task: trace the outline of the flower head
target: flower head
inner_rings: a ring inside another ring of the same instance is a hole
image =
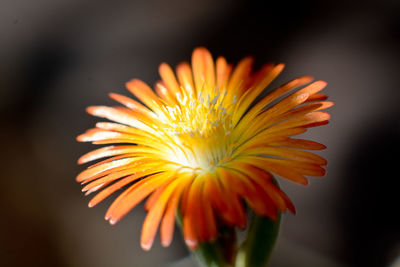
[[[303,150],[320,150],[326,147],[316,142],[291,137],[305,132],[310,127],[326,124],[330,115],[320,111],[331,106],[333,102],[327,102],[324,94],[319,93],[327,84],[322,81],[311,82],[312,78],[307,76],[294,79],[261,98],[261,94],[283,69],[283,64],[265,64],[258,72],[252,73],[253,58],[242,59],[235,68],[222,57],[214,61],[209,51],[204,48],[196,48],[193,53],[191,65],[185,62],[178,65],[175,72],[165,63],[161,64],[159,70],[162,80],[155,85],[155,92],[142,81],[134,79],[125,84],[128,89],[140,102],[119,94],[110,94],[111,98],[120,103],[125,107],[94,106],[87,109],[90,114],[114,122],[98,122],[96,127],[77,137],[78,141],[88,141],[97,144],[112,144],[87,153],[78,160],[80,164],[104,158],[79,174],[76,181],[86,184],[83,189],[87,194],[101,190],[88,204],[91,208],[119,189],[127,186],[108,209],[105,218],[113,225],[146,197],[145,207],[148,212],[142,228],[141,246],[149,250],[159,227],[162,245],[167,246],[171,243],[177,210],[182,214],[185,241],[190,248],[195,249],[199,243],[216,239],[218,227],[224,224],[241,228],[246,227],[246,216],[244,203],[258,214],[275,220],[279,212],[288,210],[294,213],[295,209],[288,197],[276,185],[274,175],[305,185],[309,182],[305,176],[324,176],[326,160],[315,154]],[[296,87],[305,86],[301,89],[296,91]]]

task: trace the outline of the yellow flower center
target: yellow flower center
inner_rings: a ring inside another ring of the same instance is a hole
[[[232,127],[232,113],[233,107],[236,102],[236,98],[230,103],[226,103],[226,90],[220,91],[217,86],[212,93],[205,94],[201,92],[195,97],[182,97],[177,93],[178,104],[174,106],[163,106],[163,112],[159,117],[170,140],[171,151],[166,155],[168,160],[172,161],[181,165],[202,171],[212,171],[219,165],[228,160],[231,153],[233,141],[231,137]]]

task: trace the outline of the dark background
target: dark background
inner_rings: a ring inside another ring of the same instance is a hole
[[[103,218],[110,200],[90,210],[75,177],[82,167],[76,165],[77,158],[95,147],[74,141],[77,135],[94,125],[96,120],[85,113],[85,106],[114,103],[106,97],[110,91],[128,95],[123,84],[131,78],[139,78],[151,84],[158,79],[157,67],[163,60],[173,65],[189,59],[193,48],[200,45],[208,47],[214,56],[225,55],[232,64],[247,55],[254,55],[258,66],[267,61],[286,63],[286,69],[274,86],[300,75],[312,75],[316,78],[328,81],[326,92],[336,104],[331,110],[332,118],[330,125],[314,129],[306,136],[329,146],[321,154],[329,160],[328,175],[322,179],[311,179],[311,185],[303,188],[281,180],[281,185],[296,204],[298,215],[284,215],[280,237],[271,266],[391,266],[400,254],[399,185],[400,90],[399,85],[400,53],[400,6],[397,0],[371,1],[244,1],[180,0],[161,1],[1,0],[0,5],[0,74],[1,150],[0,211],[0,266],[164,266],[185,257],[187,252],[178,232],[170,249],[161,248],[158,241],[150,252],[142,252],[139,244],[140,228],[145,214],[142,207],[138,207],[115,226],[109,226]]]

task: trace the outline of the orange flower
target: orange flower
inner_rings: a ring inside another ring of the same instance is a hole
[[[307,128],[328,123],[329,114],[319,111],[333,105],[324,94],[319,93],[327,84],[323,81],[311,82],[313,78],[305,76],[295,79],[260,98],[263,91],[283,69],[283,64],[265,64],[258,72],[252,73],[253,58],[243,58],[234,69],[222,56],[215,61],[206,48],[198,48],[193,51],[192,66],[185,62],[178,65],[175,74],[170,66],[164,63],[160,65],[159,70],[162,80],[155,85],[155,92],[143,82],[134,78],[125,85],[142,103],[118,94],[109,94],[112,98],[126,107],[94,106],[86,110],[91,114],[114,122],[98,122],[96,127],[79,136],[76,140],[98,144],[121,144],[103,147],[88,153],[79,159],[79,164],[103,158],[108,158],[89,167],[77,176],[77,181],[85,185],[82,190],[88,194],[103,189],[88,203],[91,208],[119,189],[129,185],[116,199],[109,208],[105,217],[113,225],[147,197],[145,207],[148,213],[142,228],[141,244],[144,250],[150,249],[159,227],[163,247],[171,243],[177,210],[181,212],[183,220],[183,231],[185,240],[190,249],[195,249],[198,243],[215,239],[220,223],[243,228],[247,225],[244,202],[259,215],[276,219],[279,212],[288,210],[294,213],[295,209],[288,197],[275,185],[273,174],[305,186],[308,182],[305,176],[324,176],[326,160],[318,155],[302,150],[321,150],[326,146],[312,141],[292,138],[292,136],[306,132]],[[294,91],[298,87],[304,85],[302,89]]]

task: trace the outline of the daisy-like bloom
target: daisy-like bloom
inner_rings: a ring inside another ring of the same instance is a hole
[[[322,166],[327,165],[326,159],[305,150],[320,150],[326,148],[322,144],[292,137],[306,132],[308,128],[328,124],[329,114],[319,111],[332,106],[332,102],[326,102],[326,95],[319,93],[327,84],[323,81],[311,82],[313,78],[306,76],[292,80],[263,97],[260,95],[282,70],[283,64],[266,64],[258,71],[252,72],[253,59],[249,57],[242,59],[235,68],[221,56],[214,61],[207,48],[196,48],[192,55],[192,64],[184,62],[177,66],[175,73],[170,66],[164,63],[160,65],[159,72],[162,80],[156,83],[154,91],[142,81],[134,79],[125,84],[128,89],[140,102],[119,94],[111,93],[110,97],[123,105],[118,107],[92,106],[87,109],[89,114],[106,119],[113,122],[98,122],[96,127],[77,137],[78,141],[109,145],[87,153],[79,159],[79,164],[105,158],[77,175],[77,181],[85,185],[83,189],[87,194],[102,190],[90,200],[89,206],[93,207],[119,189],[125,188],[108,209],[104,218],[114,225],[146,197],[145,207],[148,212],[142,228],[141,243],[143,249],[149,250],[159,227],[162,246],[171,244],[177,211],[181,214],[183,221],[183,232],[186,243],[191,249],[196,249],[199,243],[214,240],[221,225],[245,229],[246,219],[245,204],[259,215],[277,219],[278,213],[288,210],[294,213],[295,209],[288,197],[276,186],[274,174],[304,186],[309,182],[305,176],[322,176],[326,173]]]

